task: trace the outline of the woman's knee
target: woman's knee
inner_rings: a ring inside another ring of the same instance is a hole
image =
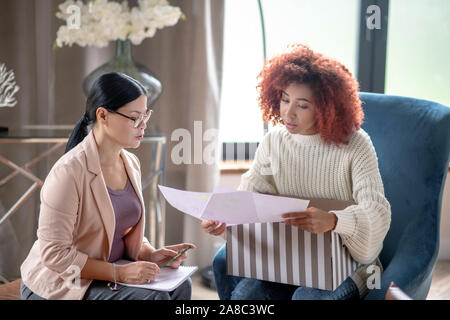
[[[268,300],[268,292],[265,286],[263,281],[255,279],[244,278],[237,284],[232,292],[230,299],[233,300]]]
[[[46,300],[33,292],[21,281],[20,286],[20,290],[21,300]]]
[[[236,286],[233,291],[231,295],[231,300],[290,300],[296,288],[295,286],[286,284],[279,283],[260,280],[248,278],[243,278]]]
[[[292,296],[292,300],[355,300],[359,299],[359,293],[358,289],[356,285],[351,278],[349,278],[344,282],[337,288],[334,291],[324,290],[301,286],[297,288]]]
[[[333,292],[308,287],[300,286],[295,291],[292,296],[292,300],[332,300],[331,293]]]
[[[155,294],[150,295],[146,296],[143,300],[171,300],[171,298],[168,292],[167,292],[160,291]]]
[[[191,299],[192,291],[192,282],[190,278],[187,279],[187,280],[182,283],[179,287],[172,292],[171,297],[172,300],[189,300]]]

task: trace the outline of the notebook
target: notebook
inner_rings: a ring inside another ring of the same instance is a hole
[[[169,292],[175,290],[179,286],[189,277],[196,271],[198,270],[198,266],[181,266],[177,269],[173,269],[168,267],[161,268],[159,273],[153,281],[149,283],[145,284],[138,284],[122,283],[118,282],[118,284],[125,286],[132,287],[148,289],[160,291],[165,291]],[[133,262],[126,260],[119,260],[114,263],[121,265]]]

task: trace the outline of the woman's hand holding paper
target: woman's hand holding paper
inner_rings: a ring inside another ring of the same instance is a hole
[[[337,223],[338,218],[334,213],[330,213],[319,209],[314,207],[308,207],[305,211],[301,212],[294,212],[283,214],[282,217],[286,219],[284,222],[285,224],[292,225],[314,234],[327,232],[334,229]]]
[[[209,233],[209,234],[217,236],[221,236],[225,231],[227,226],[226,223],[222,223],[222,224],[218,221],[209,220],[205,220],[203,221],[202,221],[201,225],[205,232]]]

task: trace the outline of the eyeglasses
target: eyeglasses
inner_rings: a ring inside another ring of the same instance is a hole
[[[152,111],[151,109],[147,109],[145,113],[140,115],[138,118],[128,116],[119,112],[115,111],[116,110],[107,109],[109,112],[114,113],[115,113],[133,121],[134,121],[134,125],[133,126],[134,128],[138,128],[142,123],[143,122],[146,124],[150,118],[151,117]]]

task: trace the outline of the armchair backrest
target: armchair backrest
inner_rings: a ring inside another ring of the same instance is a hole
[[[449,164],[450,146],[450,108],[434,102],[406,97],[361,92],[360,97],[363,102],[365,117],[362,127],[370,136],[376,151],[386,196],[391,205],[392,217],[390,229],[385,239],[380,257],[382,264],[386,267],[394,256],[400,241],[410,240],[418,243],[417,252],[412,254],[424,254],[423,258],[434,264],[439,250],[439,235],[442,195]],[[410,233],[405,237],[404,232]]]

